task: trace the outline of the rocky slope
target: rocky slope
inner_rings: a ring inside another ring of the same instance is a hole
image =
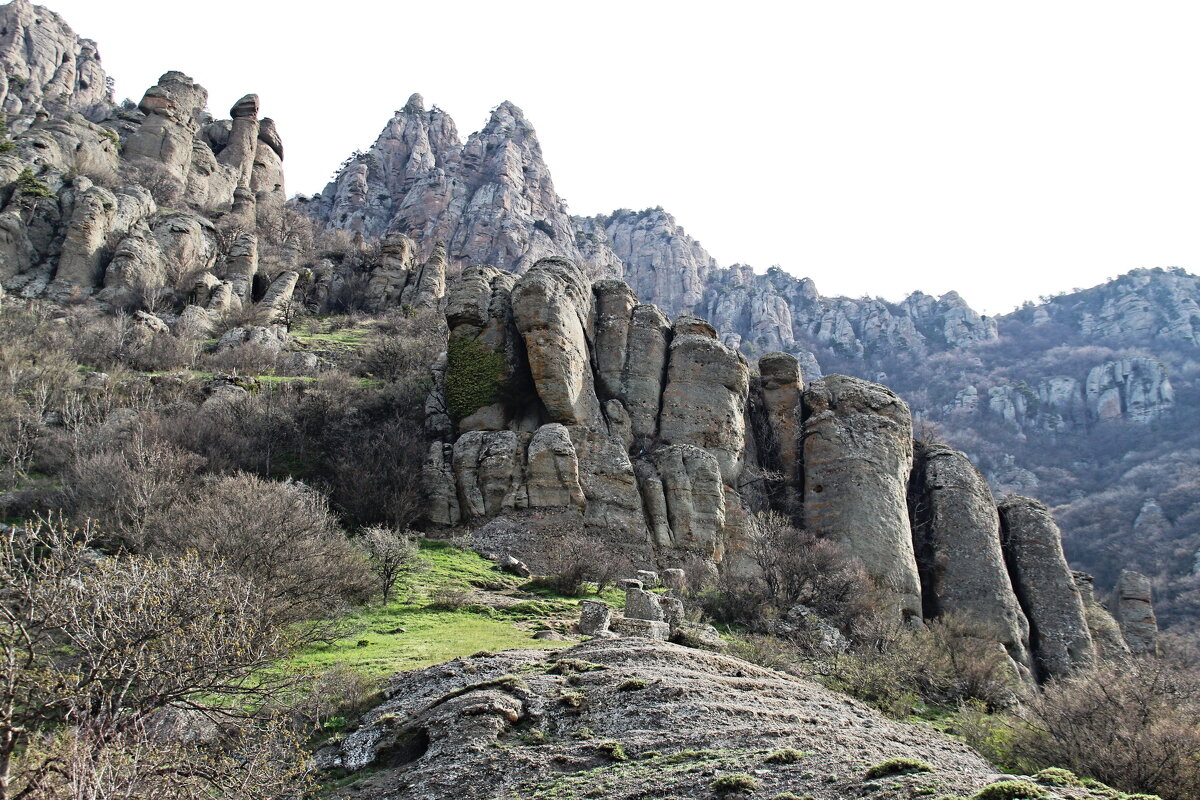
[[[803,796],[827,800],[846,797],[904,798],[945,794],[966,796],[1002,778],[967,747],[926,727],[899,724],[856,702],[800,680],[729,657],[646,639],[625,638],[617,640],[598,639],[563,651],[512,651],[500,654],[484,653],[399,677],[388,689],[389,700],[367,715],[358,729],[318,757],[328,767],[337,766],[350,773],[353,781],[336,796],[405,800],[596,797],[617,798],[665,797],[704,798],[715,796],[714,783],[729,774],[750,775],[757,796]],[[868,777],[869,768],[898,757],[927,763],[929,771]],[[1058,798],[1093,798],[1083,789],[1057,789]]]

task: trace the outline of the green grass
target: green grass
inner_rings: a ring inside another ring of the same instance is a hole
[[[497,570],[493,563],[476,554],[439,541],[421,541],[419,548],[428,568],[411,575],[397,587],[396,600],[387,606],[367,606],[344,618],[352,631],[344,638],[328,644],[311,645],[292,659],[292,665],[303,669],[320,671],[341,664],[381,677],[405,670],[422,668],[484,650],[495,652],[510,649],[562,649],[563,642],[532,639],[532,632],[517,628],[516,622],[544,618],[574,618],[579,599],[540,595],[503,610],[472,605],[453,610],[428,608],[429,599],[440,589],[463,589],[486,586],[492,591],[515,591],[525,580]]]

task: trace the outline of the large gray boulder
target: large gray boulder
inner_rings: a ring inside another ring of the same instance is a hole
[[[1029,624],[1015,594],[1002,553],[999,516],[987,481],[964,454],[939,443],[918,448],[912,495],[913,531],[923,583],[923,597],[926,616],[958,615],[970,621],[977,636],[1003,645],[1015,663],[1027,672],[1033,667],[1029,647]]]
[[[1038,677],[1044,680],[1069,674],[1075,670],[1089,668],[1095,665],[1095,649],[1087,623],[1082,597],[1063,553],[1059,529],[1048,509],[1039,501],[1019,496],[1012,496],[999,503],[1003,551],[1015,591],[1031,626],[1031,640]]]
[[[840,542],[850,554],[860,559],[897,617],[920,620],[922,612],[920,583],[912,545],[912,535],[906,498],[913,457],[911,416],[907,405],[888,388],[844,375],[830,375],[811,384],[803,395],[805,418],[803,425],[804,525],[813,534]]]

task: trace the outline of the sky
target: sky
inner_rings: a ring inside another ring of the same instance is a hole
[[[463,137],[482,127],[491,108],[506,99],[519,105],[536,128],[557,189],[577,215],[662,205],[723,264],[774,265],[814,280],[822,293],[899,299],[917,289],[936,295],[955,289],[980,312],[1004,313],[1026,300],[1099,283],[1138,267],[1177,266],[1200,272],[1200,46],[1200,5],[1193,2],[1011,2],[862,0],[724,3],[609,0],[603,3],[541,2],[272,2],[209,0],[200,5],[145,0],[50,0],[80,36],[95,39],[118,96],[136,100],[168,69],[182,70],[209,90],[211,111],[220,116],[245,93],[256,92],[283,136],[288,193],[317,193],[349,152],[367,146],[413,91],[450,113]]]

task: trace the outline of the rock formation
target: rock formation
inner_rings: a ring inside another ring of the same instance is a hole
[[[908,406],[887,388],[847,376],[833,375],[814,382],[804,393],[803,453],[804,485],[804,526],[809,532],[840,542],[857,557],[888,596],[888,600],[904,617],[920,619],[922,611],[920,582],[912,546],[912,534],[906,500],[913,455],[912,426]]]
[[[1052,516],[1042,503],[1025,497],[1013,496],[1001,502],[999,508],[1003,534],[1003,551],[1017,596],[1028,617],[1037,668],[1041,677],[1048,678],[1065,675],[1075,670],[1094,666],[1095,650],[1087,624],[1082,598],[1062,551],[1061,536]]]
[[[1153,607],[1151,583],[1147,577],[1137,572],[1127,570],[1123,570],[1120,575],[1110,604],[1123,636],[1131,652],[1138,654],[1156,653],[1158,628]]]
[[[926,617],[959,614],[979,629],[982,638],[1002,643],[1015,663],[1026,669],[1033,668],[1029,648],[1029,623],[1017,599],[1001,547],[1000,523],[996,505],[985,479],[963,454],[941,444],[918,446],[910,502],[919,568],[921,573]]]
[[[729,773],[752,773],[759,796],[865,797],[880,794],[909,797],[928,792],[930,773],[868,779],[865,767],[898,757],[928,763],[939,790],[967,798],[1003,776],[969,747],[926,726],[906,725],[812,683],[724,655],[644,638],[601,638],[555,653],[534,650],[484,653],[398,676],[387,689],[387,700],[366,714],[358,728],[316,754],[316,766],[356,774],[355,796],[368,800],[450,800],[602,794],[609,797],[713,797],[713,781]],[[1100,792],[1069,788],[1066,793],[1077,800],[1099,800]],[[783,749],[802,752],[799,762],[765,756]]]

